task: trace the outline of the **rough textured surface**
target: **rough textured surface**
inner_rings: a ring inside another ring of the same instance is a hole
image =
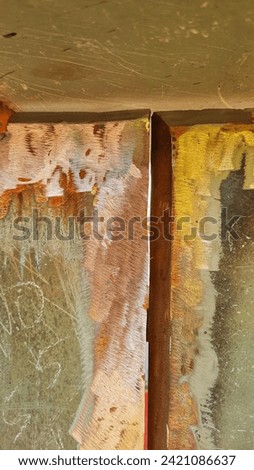
[[[0,431],[2,448],[36,449],[41,448],[127,449],[144,448],[144,376],[148,250],[147,241],[140,239],[144,231],[138,223],[132,241],[128,240],[126,232],[123,240],[113,241],[105,230],[108,217],[119,216],[126,224],[132,216],[144,218],[147,214],[148,170],[148,117],[137,120],[88,124],[9,124],[0,141],[1,166],[0,201],[1,265],[0,276],[0,385]],[[78,217],[82,214],[95,220],[95,210],[105,220],[98,228],[99,238],[94,233],[90,223],[81,232]]]
[[[216,309],[213,333],[213,339],[215,350],[218,356],[219,372],[217,383],[213,391],[213,420],[217,424],[214,430],[214,441],[218,448],[254,449],[253,421],[254,417],[254,404],[253,400],[254,380],[254,287],[253,283],[254,237],[254,213],[253,209],[254,197],[254,191],[243,189],[246,169],[246,159],[243,157],[241,166],[231,172],[221,185],[221,204],[229,210],[227,216],[229,220],[235,214],[241,215],[241,219],[236,223],[234,227],[240,239],[231,239],[231,244],[224,240],[221,244],[222,255],[219,266],[219,270],[212,274],[212,278],[217,294]]]
[[[253,52],[254,32],[253,0],[222,0],[179,0],[174,2],[165,0],[77,0],[73,3],[68,0],[11,0],[7,2],[0,0],[0,51],[1,58],[0,91],[3,98],[14,105],[17,110],[29,111],[56,110],[78,110],[97,111],[140,108],[149,108],[153,110],[243,107],[252,107],[254,91],[253,78],[254,56]]]
[[[201,448],[206,449],[253,449],[253,402],[252,398],[253,384],[253,287],[251,283],[253,248],[253,180],[254,128],[250,125],[198,125],[193,127],[171,128],[173,151],[173,213],[175,217],[173,228],[170,322],[170,356],[169,417],[168,448],[179,449]],[[240,232],[239,238],[225,230],[225,226],[232,216],[242,216],[236,230]],[[227,209],[227,214],[222,211],[223,207]]]

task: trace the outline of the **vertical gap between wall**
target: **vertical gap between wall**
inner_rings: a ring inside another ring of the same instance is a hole
[[[151,144],[151,228],[150,251],[150,275],[149,298],[148,327],[149,354],[148,413],[148,449],[167,449],[167,437],[169,406],[169,358],[170,336],[170,302],[171,242],[166,237],[165,228],[167,223],[164,217],[171,216],[171,204],[172,179],[171,162],[171,141],[169,127],[157,113],[152,115]]]

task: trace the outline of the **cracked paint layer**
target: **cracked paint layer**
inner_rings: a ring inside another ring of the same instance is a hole
[[[106,220],[115,216],[120,217],[127,223],[131,217],[146,217],[148,184],[148,117],[131,121],[101,122],[93,124],[9,124],[5,137],[0,142],[0,220],[1,246],[0,297],[1,413],[1,448],[16,449],[60,448],[105,449],[142,449],[144,444],[144,373],[148,250],[147,242],[141,239],[141,225],[136,227],[134,239],[114,241],[106,237],[106,226],[102,223],[99,228],[100,237],[94,237],[89,225],[80,238],[78,217],[86,216],[93,220],[95,212]],[[72,223],[75,237],[70,238]],[[30,225],[36,216],[35,226]],[[57,233],[57,223],[62,225]],[[30,235],[23,227],[30,229]]]
[[[253,411],[252,401],[253,371],[253,309],[252,302],[253,294],[251,261],[253,257],[253,232],[252,228],[254,173],[254,127],[250,125],[195,125],[197,126],[171,128],[173,153],[173,213],[174,217],[172,251],[170,327],[171,331],[169,368],[170,372],[168,438],[168,449],[205,449],[224,448],[253,449],[252,423]],[[221,207],[227,208],[229,218],[240,215],[240,237],[236,239],[230,234],[223,236],[224,214]],[[206,225],[199,224],[206,219]]]

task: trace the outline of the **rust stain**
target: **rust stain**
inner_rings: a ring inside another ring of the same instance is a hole
[[[82,209],[84,209],[85,203],[85,192],[78,192],[71,170],[66,173],[60,167],[56,167],[53,174],[57,171],[60,171],[59,184],[63,191],[63,196],[46,196],[46,186],[41,182],[29,184],[30,178],[18,178],[18,180],[24,183],[13,189],[5,190],[0,197],[0,219],[6,217],[11,203],[16,201],[19,208],[18,215],[22,216],[22,202],[21,195],[24,195],[25,199],[30,201],[31,207],[35,204],[44,204],[47,202],[49,208],[53,208],[61,210],[61,215],[66,218],[69,216],[79,216]]]
[[[32,180],[29,178],[20,177],[17,179],[21,182],[27,183]]]
[[[35,184],[31,185],[24,184],[19,186],[14,189],[6,190],[0,197],[0,219],[1,219],[7,216],[11,203],[16,204],[18,211],[18,216],[22,216],[23,211],[25,208],[23,202],[24,198],[20,196],[26,195],[27,207],[31,206],[32,202],[37,201],[37,196],[39,196],[41,202],[41,198],[44,192],[44,187],[40,182]],[[42,200],[45,200],[44,196]]]
[[[7,130],[8,121],[13,114],[14,112],[9,106],[1,101],[0,102],[0,134],[4,134]]]
[[[80,179],[84,179],[87,173],[86,170],[82,169],[81,169],[79,173]]]
[[[61,207],[64,216],[67,217],[71,215],[74,216],[79,216],[80,212],[84,207],[85,201],[84,196],[84,192],[79,192],[74,182],[74,177],[72,172],[69,168],[68,174],[64,172],[61,167],[57,166],[54,172],[59,172],[59,184],[63,191],[63,196],[57,196],[49,198],[49,207]]]

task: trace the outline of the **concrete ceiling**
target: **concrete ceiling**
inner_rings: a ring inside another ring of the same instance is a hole
[[[159,110],[218,108],[253,108],[254,90],[254,5],[253,0],[160,0],[10,0],[0,0],[0,51],[1,56],[0,79],[0,97],[20,111],[102,111],[147,108]]]

